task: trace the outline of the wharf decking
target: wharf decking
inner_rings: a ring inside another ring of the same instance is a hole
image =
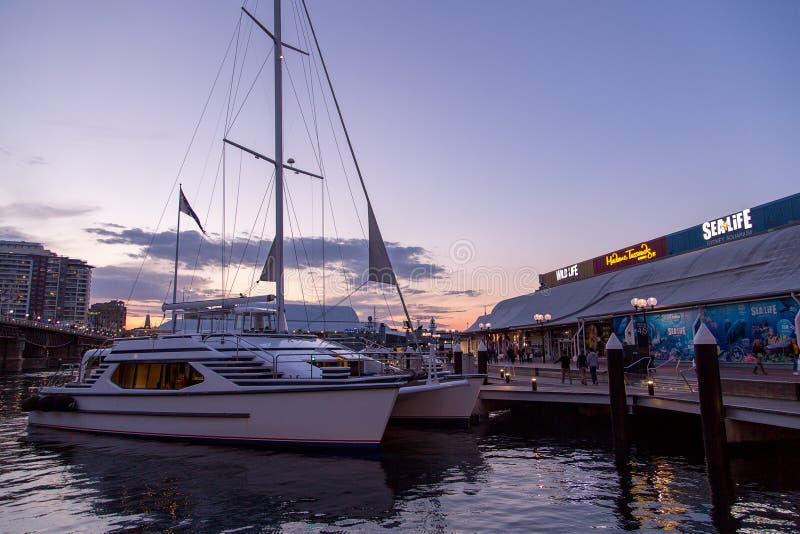
[[[516,364],[513,369],[508,365],[492,364],[489,369],[489,384],[483,386],[479,398],[484,410],[490,410],[537,403],[576,405],[601,407],[609,405],[608,385],[602,372],[600,376],[601,383],[593,386],[590,380],[583,386],[576,370],[572,370],[573,382],[561,383],[559,367],[541,364]],[[790,370],[768,370],[768,376],[754,376],[750,369],[723,369],[721,371],[723,383],[723,398],[726,420],[800,430],[800,402],[797,395],[800,390],[800,377],[794,376]],[[679,371],[661,371],[654,376],[654,395],[649,395],[645,377],[631,375],[627,377],[626,395],[629,413],[636,414],[654,410],[663,410],[700,415],[697,382],[690,369],[684,369],[683,377]],[[512,373],[509,384],[500,378],[500,369]],[[536,377],[537,391],[532,391],[531,377]],[[725,394],[726,389],[745,394]]]

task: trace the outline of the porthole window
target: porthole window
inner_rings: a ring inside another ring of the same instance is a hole
[[[123,389],[179,390],[205,381],[203,375],[186,362],[176,363],[158,363],[124,362],[119,365],[111,377],[111,381]]]

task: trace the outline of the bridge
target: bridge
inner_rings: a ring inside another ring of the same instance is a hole
[[[103,333],[83,327],[62,325],[10,318],[0,318],[0,372],[44,369],[56,367],[61,363],[79,362],[83,352],[87,349],[106,345],[112,339]]]

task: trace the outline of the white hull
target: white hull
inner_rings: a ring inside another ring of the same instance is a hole
[[[272,389],[255,392],[186,393],[91,395],[64,388],[43,393],[65,393],[76,399],[79,410],[70,412],[31,411],[29,422],[31,426],[156,438],[273,444],[301,444],[321,446],[377,446],[381,439],[399,389],[395,386]]]
[[[449,421],[468,423],[474,410],[483,378],[473,378],[447,381],[436,383],[407,386],[401,388],[391,415],[392,419],[409,420]]]

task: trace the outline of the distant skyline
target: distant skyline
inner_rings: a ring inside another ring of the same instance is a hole
[[[419,1],[397,2],[307,0],[381,228],[414,318],[461,330],[500,300],[536,290],[541,273],[798,192],[800,160],[800,2],[670,2]],[[219,187],[211,193],[220,135],[214,128],[225,102],[214,98],[182,173],[177,172],[239,17],[240,2],[154,1],[114,3],[4,0],[0,6],[0,152],[0,238],[38,241],[58,254],[84,259],[95,266],[92,301],[127,300],[139,269],[143,276],[130,298],[129,325],[139,326],[148,310],[156,319],[169,292],[177,200],[173,184],[177,175],[200,218],[207,218],[210,238],[202,243],[191,219],[183,218],[181,295],[204,297],[219,293]],[[262,231],[256,209],[270,179],[263,165],[230,153],[229,168],[258,173],[240,183],[229,175],[226,224],[228,258],[242,258],[248,269],[230,271],[226,282],[236,293],[251,288],[272,237],[269,225]],[[333,305],[346,296],[365,267],[363,205],[338,186],[325,221],[326,239],[332,240],[335,214],[339,245],[328,247],[327,302]],[[270,95],[260,84],[233,134],[272,155]],[[321,216],[292,214],[286,213],[304,239],[308,261],[288,248],[292,263],[317,265],[321,250]],[[379,319],[400,319],[396,295],[373,287],[352,297],[363,320],[374,305]],[[301,146],[307,136],[302,120],[287,119],[287,154],[314,172],[314,156]],[[301,283],[295,270],[288,273],[290,299],[321,299],[318,268]],[[314,181],[292,176],[286,179],[297,202],[319,209],[320,191]],[[291,83],[301,84],[301,62],[287,54],[287,117],[292,109]],[[262,34],[254,33],[245,58],[256,67],[269,50]],[[295,30],[297,2],[284,0],[286,41],[301,44]],[[249,8],[271,26],[271,2],[248,2]],[[338,154],[328,146],[330,184],[334,184]],[[152,242],[151,259],[142,264],[141,253]]]

